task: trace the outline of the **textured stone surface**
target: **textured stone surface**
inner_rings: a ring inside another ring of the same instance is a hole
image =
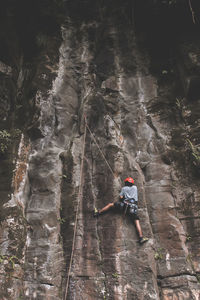
[[[59,1],[49,5],[47,10],[44,2],[31,4],[33,16],[27,28],[33,31],[24,30],[24,37],[20,30],[25,20],[20,20],[20,12],[10,4],[4,5],[5,17],[1,19],[2,24],[10,24],[7,38],[0,36],[5,50],[9,41],[12,46],[6,57],[6,51],[0,52],[0,75],[3,79],[0,88],[3,92],[0,98],[0,114],[5,116],[0,125],[8,131],[19,128],[20,132],[8,146],[6,153],[1,153],[1,163],[0,194],[1,198],[0,257],[0,292],[2,300],[21,299],[65,299],[67,279],[69,274],[69,285],[67,291],[67,300],[96,299],[139,300],[200,299],[199,212],[200,191],[199,186],[199,91],[198,87],[199,69],[199,28],[192,23],[191,11],[179,1],[172,2],[164,1],[115,1],[103,2],[77,1]],[[123,180],[127,175],[134,178],[139,191],[139,214],[144,235],[150,237],[146,245],[140,246],[132,220],[115,211],[108,212],[97,219],[93,219],[93,210],[117,199]],[[93,136],[87,129],[83,170],[81,164],[84,138],[85,118]],[[100,152],[96,142],[101,148],[112,172]],[[181,26],[174,27],[179,15]],[[23,2],[22,7],[28,15],[29,11]],[[69,271],[73,244],[72,266]],[[7,21],[8,14],[13,22]],[[39,26],[34,26],[37,19]],[[76,234],[73,242],[76,224]]]

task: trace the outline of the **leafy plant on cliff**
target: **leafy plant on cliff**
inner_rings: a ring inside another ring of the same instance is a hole
[[[117,279],[119,276],[119,274],[117,273],[113,273],[112,276],[113,278]]]
[[[154,257],[156,260],[160,260],[163,259],[163,255],[162,251],[163,249],[162,248],[158,248],[155,253],[154,256]]]
[[[200,152],[198,148],[197,148],[188,138],[187,141],[189,145],[191,152],[193,160],[193,164],[196,166],[200,166]]]
[[[11,142],[11,134],[6,130],[1,130],[0,133],[0,154],[4,154],[7,150],[9,145]]]
[[[6,153],[10,144],[11,144],[14,139],[18,138],[21,134],[21,130],[17,129],[15,129],[9,132],[8,130],[4,129],[2,130],[0,130],[0,155]]]
[[[183,99],[176,98],[176,106],[179,107],[177,108],[181,110],[183,105]]]
[[[192,239],[191,236],[187,235],[186,237],[186,241],[190,241]]]
[[[20,261],[19,260],[15,255],[11,256],[5,255],[0,254],[0,265],[1,263],[10,265],[13,270],[14,270],[16,261]]]
[[[61,224],[65,223],[67,221],[63,218],[58,218],[58,222]]]

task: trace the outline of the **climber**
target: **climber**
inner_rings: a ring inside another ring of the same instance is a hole
[[[137,213],[138,208],[137,204],[138,202],[138,198],[137,187],[138,186],[134,185],[134,181],[133,178],[129,177],[124,180],[125,184],[125,185],[121,190],[119,197],[120,197],[119,201],[111,203],[110,203],[98,211],[99,210],[95,209],[94,216],[95,217],[97,217],[103,213],[114,207],[122,211],[124,211],[124,214],[128,213],[132,218],[135,223],[136,228],[139,236],[139,243],[142,244],[148,240],[147,238],[144,238],[142,232],[139,220],[139,217]]]

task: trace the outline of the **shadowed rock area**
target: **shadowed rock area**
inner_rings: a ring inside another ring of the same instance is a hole
[[[112,300],[200,300],[200,257],[199,253],[200,197],[199,179],[200,173],[200,87],[200,69],[199,8],[196,1],[111,0],[107,1],[77,0],[11,1],[2,2],[0,39],[1,43],[0,56],[0,164],[0,222],[0,300],[22,299],[75,300],[107,299]],[[93,210],[117,200],[123,181],[128,176],[134,177],[139,193],[139,215],[143,232],[150,240],[143,245],[139,245],[135,227],[132,220],[116,211],[110,211],[97,218],[93,218]]]

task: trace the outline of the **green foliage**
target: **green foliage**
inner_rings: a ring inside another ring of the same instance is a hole
[[[5,138],[5,139],[10,137],[11,136],[10,133],[7,132],[9,131],[3,130],[1,131],[0,132],[0,138]]]
[[[9,257],[8,261],[11,263],[13,270],[15,266],[15,261],[19,259],[15,256],[11,256],[12,257]]]
[[[4,263],[5,257],[4,255],[0,255],[0,265],[3,261]]]
[[[65,223],[67,221],[63,218],[58,218],[58,222],[61,224]]]
[[[9,146],[12,142],[14,139],[18,138],[21,134],[21,130],[17,129],[15,129],[11,131],[9,131],[5,129],[1,130],[0,131],[0,154],[5,154],[7,151]]]
[[[187,235],[186,237],[186,241],[190,241],[192,239],[191,236]]]
[[[182,101],[183,103],[183,99],[176,98],[176,106],[179,107],[177,108],[181,110],[183,105]]]
[[[113,273],[112,276],[113,278],[117,279],[119,276],[119,274],[117,273]]]
[[[200,164],[200,152],[198,148],[188,139],[187,140],[188,144],[190,148],[193,160],[194,165],[199,166]]]
[[[12,269],[16,268],[15,267],[15,265],[16,261],[20,261],[19,260],[16,256],[13,255],[13,256],[4,255],[0,254],[0,264],[2,263],[6,263],[11,265]]]
[[[67,179],[67,175],[63,174],[59,174],[60,177],[64,179]]]
[[[162,248],[158,248],[155,253],[154,256],[154,257],[156,260],[160,260],[163,259],[163,252],[162,254],[163,249]]]
[[[11,134],[6,130],[1,130],[0,133],[0,154],[4,154],[7,150],[9,145],[11,142]]]
[[[192,259],[192,254],[189,253],[186,258],[186,261],[192,264],[192,268],[193,268]]]

